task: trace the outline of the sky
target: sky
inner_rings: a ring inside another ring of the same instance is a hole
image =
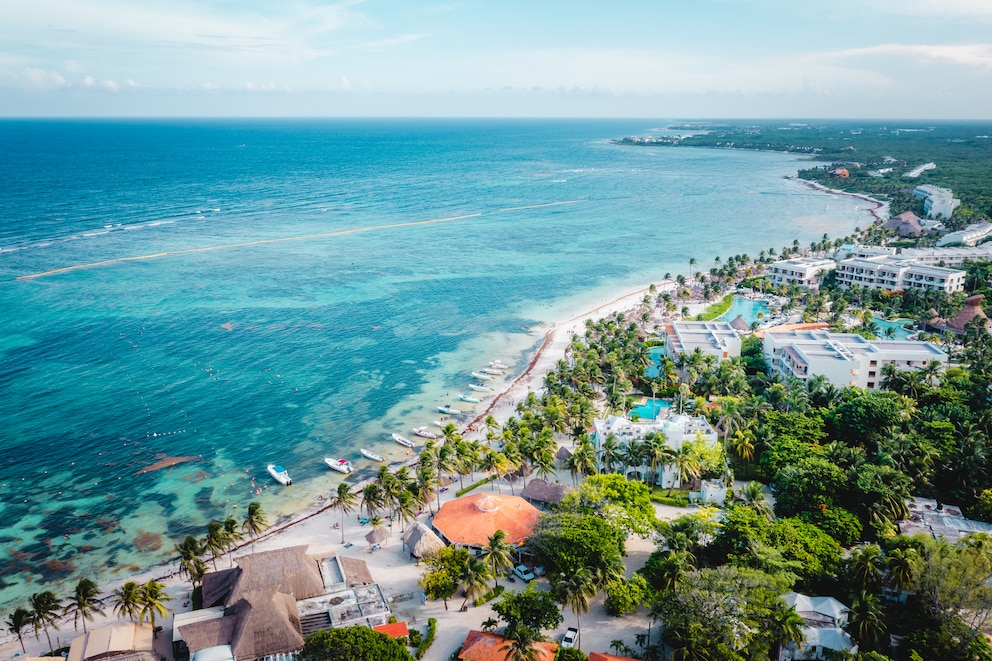
[[[0,0],[0,117],[242,117],[381,117],[524,117],[989,119],[992,115],[992,0],[457,0],[453,1],[381,0],[326,2],[315,0]]]

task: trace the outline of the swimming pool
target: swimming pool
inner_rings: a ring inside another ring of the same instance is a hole
[[[872,319],[879,329],[878,336],[880,340],[904,340],[915,331],[904,328],[904,324],[913,323],[912,319],[898,319],[890,321],[882,319],[876,318]],[[894,335],[890,337],[886,334],[888,328],[894,329]]]
[[[652,364],[645,368],[645,375],[649,378],[654,378],[658,376],[660,372],[660,366],[662,365],[664,353],[664,346],[657,346],[648,348],[648,353]]]
[[[721,321],[728,322],[732,321],[740,314],[748,325],[766,318],[769,316],[769,305],[767,301],[763,300],[754,300],[742,297],[735,296],[729,310],[718,319]]]
[[[660,412],[671,407],[671,401],[657,398],[647,397],[645,402],[633,408],[630,413],[632,420],[635,415],[638,419],[645,420],[653,420],[658,416]]]

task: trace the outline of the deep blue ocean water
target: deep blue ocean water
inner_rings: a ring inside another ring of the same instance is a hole
[[[496,357],[521,367],[541,336],[529,330],[617,293],[687,270],[690,256],[705,271],[720,257],[842,234],[870,221],[862,201],[825,195],[783,178],[801,167],[793,156],[767,153],[616,146],[610,139],[649,133],[661,124],[648,121],[503,121],[463,120],[201,121],[1,121],[0,126],[0,513],[0,610],[43,588],[65,595],[80,576],[95,576],[104,588],[164,559],[186,534],[203,535],[207,521],[241,513],[250,500],[262,501],[271,521],[304,509],[341,479],[322,464],[323,456],[347,456],[366,474],[374,468],[356,450],[368,446],[399,460],[405,455],[387,435],[435,420],[434,407],[464,392],[469,372]],[[268,462],[285,464],[296,483],[280,489],[264,471]],[[168,457],[196,457],[171,468],[142,472]]]

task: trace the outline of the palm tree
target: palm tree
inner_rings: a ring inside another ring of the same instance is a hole
[[[662,468],[674,462],[675,453],[667,443],[667,439],[663,431],[651,432],[645,435],[644,446],[652,475],[652,483],[657,483],[659,466]]]
[[[101,608],[103,601],[99,596],[100,592],[95,582],[88,578],[82,578],[78,583],[71,598],[64,608],[63,615],[74,614],[74,626],[78,626],[78,621],[82,620],[84,633],[86,633],[86,620],[92,621],[94,614],[105,615]]]
[[[141,609],[141,586],[137,583],[133,581],[128,581],[112,594],[115,598],[114,607],[114,613],[118,615],[125,615],[135,620],[139,614]]]
[[[773,520],[774,514],[770,501],[764,491],[761,483],[754,481],[747,483],[741,493],[741,499],[745,506],[749,507],[769,521]]]
[[[217,521],[211,521],[208,525],[207,533],[203,543],[204,552],[210,552],[215,571],[217,571],[217,558],[223,555],[229,545],[229,539],[225,531],[224,524]]]
[[[176,550],[179,554],[179,573],[188,577],[194,587],[201,582],[207,570],[206,564],[200,556],[204,552],[199,540],[192,536],[187,536],[183,542],[175,546]]]
[[[700,473],[701,467],[699,459],[696,455],[691,446],[684,444],[675,452],[672,462],[676,472],[679,482],[680,489],[685,482],[698,477]]]
[[[261,534],[267,526],[267,521],[264,512],[260,503],[252,502],[249,506],[242,524],[243,530],[247,532],[252,540],[254,551],[254,539]]]
[[[851,608],[846,611],[848,621],[843,628],[858,644],[861,651],[871,651],[876,649],[885,632],[884,615],[884,609],[876,595],[864,592],[860,592],[853,600]]]
[[[26,654],[26,650],[23,642],[22,631],[24,628],[32,623],[32,615],[31,611],[22,607],[18,607],[7,619],[6,624],[9,632],[16,635],[22,648],[22,654]]]
[[[583,567],[569,577],[560,577],[553,586],[553,590],[559,602],[570,607],[577,619],[578,640],[577,648],[581,649],[581,614],[589,611],[591,599],[595,597],[597,592],[593,575],[589,568]]]
[[[45,591],[40,593],[36,593],[31,596],[30,601],[32,609],[31,614],[31,620],[37,637],[40,628],[44,628],[50,649],[53,649],[48,628],[50,625],[58,629],[57,622],[57,618],[62,610],[62,606],[57,596],[52,591]]]
[[[228,516],[224,522],[224,529],[227,540],[227,551],[232,553],[237,547],[239,542],[243,541],[244,537],[239,528],[239,523],[235,518]],[[233,552],[230,557],[232,568],[233,566]]]
[[[861,591],[874,589],[882,583],[882,571],[885,566],[884,556],[878,544],[866,544],[852,550],[847,561],[852,580],[857,589]]]
[[[358,500],[357,496],[346,482],[341,482],[332,496],[329,502],[329,508],[340,511],[341,517],[340,525],[341,531],[341,543],[344,544],[345,540],[344,524],[346,515],[351,513],[358,506]]]
[[[465,600],[460,608],[463,610],[467,609],[468,602],[484,594],[488,589],[488,580],[490,577],[490,573],[486,563],[481,560],[472,557],[464,566],[462,572],[461,579],[465,593]]]
[[[494,579],[494,587],[498,585],[498,577],[504,574],[513,567],[512,552],[512,547],[505,542],[506,532],[500,529],[488,538],[488,545],[483,548],[480,557],[487,565]]]
[[[770,614],[768,623],[775,651],[770,658],[780,659],[782,649],[791,643],[802,644],[805,640],[804,629],[806,625],[804,620],[799,614],[794,607],[783,602],[779,602]]]
[[[168,609],[164,606],[164,602],[172,600],[172,597],[165,593],[165,585],[154,580],[151,580],[140,587],[140,604],[139,621],[144,619],[147,615],[154,631],[156,622],[156,614],[160,615],[164,617],[168,615]]]
[[[382,488],[377,484],[372,482],[367,484],[363,487],[361,501],[361,508],[365,510],[369,518],[373,517],[384,504],[384,498]]]
[[[540,639],[535,631],[523,624],[519,624],[506,633],[505,643],[499,649],[506,654],[504,658],[508,661],[538,661],[541,657],[536,644]]]
[[[913,576],[913,567],[917,560],[918,555],[913,548],[902,549],[894,548],[887,552],[885,556],[885,562],[888,573],[889,582],[893,589],[900,593],[912,586]]]

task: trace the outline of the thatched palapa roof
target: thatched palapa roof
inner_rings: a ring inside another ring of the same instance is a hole
[[[542,479],[532,479],[525,487],[520,495],[527,500],[545,503],[556,503],[561,502],[566,492],[565,484],[551,483]]]
[[[324,583],[319,570],[319,558],[306,554],[307,546],[297,546],[251,554],[236,558],[237,568],[206,574],[203,583],[203,602],[206,607],[222,604],[230,605],[236,603],[243,594],[259,590],[272,590],[294,595],[299,600],[324,594]]]
[[[414,557],[423,558],[443,548],[445,544],[437,535],[421,522],[417,522],[415,526],[411,527],[403,537],[403,541]]]
[[[389,530],[384,526],[375,527],[375,528],[365,535],[365,539],[371,544],[379,543],[387,539],[390,535]]]
[[[730,326],[734,329],[738,331],[745,331],[750,330],[750,327],[746,321],[744,320],[743,315],[739,314],[730,322]]]

